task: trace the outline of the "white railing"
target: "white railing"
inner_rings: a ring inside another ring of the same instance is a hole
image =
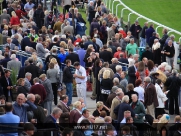
[[[120,3],[116,5],[116,15],[117,17],[118,8],[121,4],[124,8],[121,9],[121,17],[120,17],[122,20],[123,16],[123,11],[126,9],[130,11],[129,15],[128,16],[128,23],[130,23],[130,18],[131,14],[134,14],[138,16],[137,20],[141,18],[145,19],[146,20],[148,21],[146,22],[152,22],[152,23],[157,25],[156,30],[155,28],[156,33],[159,27],[160,29],[160,27],[168,29],[168,34],[171,32],[179,35],[180,36],[179,39],[179,43],[181,40],[181,32],[178,31],[169,27],[159,23],[138,13],[131,9],[127,6],[120,0],[104,0],[104,2],[109,9],[109,10],[113,12],[111,13],[114,13],[114,8],[115,10],[114,6],[115,2],[119,2]],[[110,9],[111,7],[112,5],[112,9]]]

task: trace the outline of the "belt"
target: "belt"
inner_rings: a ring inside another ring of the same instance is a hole
[[[80,83],[75,83],[78,84],[82,84]]]

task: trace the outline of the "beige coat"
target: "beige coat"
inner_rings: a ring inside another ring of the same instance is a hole
[[[114,112],[114,109],[122,102],[116,97],[115,97],[112,102],[111,108],[110,111],[110,116],[111,116],[113,120],[117,120],[117,116]]]

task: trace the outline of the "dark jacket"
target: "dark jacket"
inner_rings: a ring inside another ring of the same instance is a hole
[[[111,61],[113,57],[112,53],[106,50],[105,50],[101,52],[100,51],[99,57],[105,61],[103,62],[109,62],[107,63],[111,64]]]
[[[121,63],[119,64],[122,66],[126,66],[123,64],[121,64],[122,63],[123,63],[129,64],[128,59],[124,58],[121,58],[117,61],[121,62]]]
[[[102,79],[101,84],[101,88],[105,90],[111,90],[113,85],[113,83],[111,79],[109,78],[107,79]]]
[[[131,34],[135,37],[133,38],[137,38],[138,40],[139,36],[139,33],[140,33],[142,29],[140,25],[137,25],[137,26],[134,24],[132,24],[130,28]],[[139,29],[139,32],[136,32],[138,31]]]
[[[32,75],[32,79],[31,77],[30,83],[33,84],[33,80],[34,78],[39,77],[39,68],[33,64],[28,65],[25,69],[25,73],[30,72]]]
[[[146,26],[144,26],[142,30],[141,35],[140,37],[145,38],[146,32],[146,30],[149,28]]]
[[[31,47],[31,43],[29,38],[30,37],[26,36],[22,39],[21,44],[21,50],[25,51],[25,47],[27,46]],[[35,47],[35,49],[36,49],[36,48]]]
[[[12,90],[9,90],[6,88],[9,86],[12,86],[12,82],[10,78],[8,78],[9,84],[8,86],[8,83],[4,75],[1,79],[1,85],[3,89],[3,92],[6,98],[6,102],[8,99],[8,92],[10,91],[10,95],[13,101]]]
[[[69,53],[66,57],[64,62],[66,62],[67,59],[71,60],[71,63],[74,64],[74,62],[78,61],[79,62],[80,62],[78,54],[74,53]]]
[[[70,110],[68,106],[65,106],[65,105],[61,100],[60,103],[56,106],[62,110],[62,113],[59,119],[59,123],[69,123],[70,114]]]
[[[68,67],[66,66],[63,71],[63,82],[66,83],[72,83],[73,81],[73,75],[72,75],[70,67]]]
[[[148,60],[152,60],[153,62],[153,53],[151,51],[147,50],[146,51],[142,53],[141,57],[141,61],[145,56]]]
[[[133,83],[131,84],[135,85],[136,78],[135,73],[136,73],[135,68],[136,67],[132,66],[128,68],[128,83]]]
[[[24,66],[20,68],[18,75],[18,79],[21,78],[25,78],[25,66]]]
[[[54,129],[53,134],[53,136],[59,136],[60,135],[59,131],[60,133],[59,126],[56,122],[55,124],[54,118],[50,115],[49,115],[45,118],[44,123],[44,129],[49,129],[50,128]],[[51,131],[46,131],[44,134],[44,136],[50,136],[51,135]]]
[[[111,93],[108,97],[106,103],[106,105],[109,109],[111,107],[113,99],[116,97],[116,93]]]
[[[174,75],[168,78],[167,79],[164,85],[166,86],[168,90],[170,90],[168,93],[169,96],[175,96],[176,97],[177,96],[178,98],[178,93],[180,89],[181,83],[181,79],[180,79]]]
[[[149,43],[150,48],[152,48],[153,44],[154,44],[154,40],[159,38],[156,38],[158,37],[153,36],[151,38],[150,36]]]
[[[132,103],[132,97],[131,99],[132,94],[137,94],[135,95],[139,96],[137,92],[132,90],[131,90],[126,93],[124,94],[129,96],[129,103]]]
[[[116,66],[121,64],[118,63],[114,63],[110,65],[110,68],[114,71],[112,72],[116,73]]]
[[[28,88],[27,88],[24,86],[18,86],[17,92],[18,94],[23,93],[26,97],[29,92]]]
[[[123,120],[124,116],[124,111],[128,111],[127,110],[131,112],[131,116],[134,117],[135,115],[134,111],[133,110],[129,104],[124,102],[120,104],[114,109],[114,113],[117,115],[118,119],[118,123],[119,123]]]
[[[7,68],[7,64],[9,60],[10,61],[12,60],[8,57],[9,58],[5,58],[0,61],[0,64],[5,68]]]
[[[153,27],[149,27],[146,31],[146,41],[149,45],[149,41],[150,37],[152,37],[153,32],[155,32],[154,28]]]
[[[93,32],[95,27],[96,28],[97,28],[98,31],[100,31],[100,26],[98,22],[96,21],[94,22],[92,22],[90,28],[90,36]]]
[[[168,37],[169,37],[168,34],[164,34],[160,40],[159,41],[161,45],[161,49],[163,49],[163,48]]]
[[[15,38],[13,38],[12,43],[16,45],[17,46],[19,46],[19,43],[17,39]]]
[[[144,101],[145,106],[151,106],[149,105],[154,104],[154,107],[157,107],[159,105],[158,102],[156,90],[154,84],[150,83],[150,85],[149,83],[145,90]]]

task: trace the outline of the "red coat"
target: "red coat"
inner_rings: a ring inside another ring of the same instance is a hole
[[[74,46],[78,46],[76,44],[77,42],[80,43],[82,39],[80,38],[76,39],[74,42]]]
[[[46,96],[46,91],[43,85],[39,84],[35,84],[37,85],[33,85],[30,89],[30,92],[29,93],[35,94],[39,94],[41,97],[41,102],[43,102],[45,100]]]
[[[17,17],[19,16],[15,17],[11,17],[10,23],[12,24],[10,25],[20,25],[20,19]]]
[[[124,38],[128,35],[124,32],[126,31],[120,30],[119,33],[123,35],[123,39]]]
[[[117,51],[116,53],[115,51],[114,58],[120,59],[120,54],[121,52],[124,56],[125,59],[126,57],[125,53],[121,51]]]
[[[21,13],[24,17],[26,14],[28,14],[19,9],[18,9],[15,11],[17,16],[18,16],[19,19],[22,18],[21,15]]]

